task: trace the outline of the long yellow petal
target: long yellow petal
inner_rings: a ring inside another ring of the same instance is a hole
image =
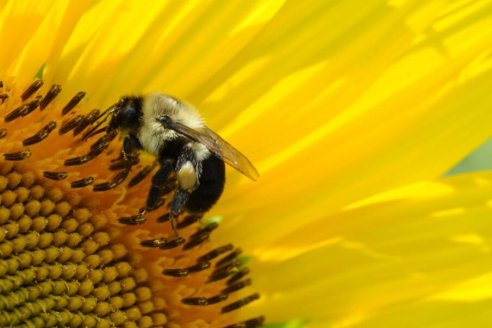
[[[232,235],[248,243],[254,241],[248,236],[255,235],[255,243],[273,238],[271,231],[281,234],[295,232],[305,221],[316,220],[328,213],[386,189],[426,178],[433,178],[442,174],[488,137],[490,133],[492,72],[490,68],[490,30],[484,27],[492,22],[488,3],[469,7],[465,16],[458,11],[442,12],[439,6],[420,7],[409,4],[396,8],[382,6],[366,13],[367,24],[355,25],[353,34],[341,39],[341,44],[351,49],[331,47],[333,54],[324,63],[296,75],[302,80],[299,87],[283,93],[283,98],[272,105],[269,92],[264,100],[268,105],[249,124],[247,118],[240,131],[251,131],[247,138],[231,135],[241,149],[251,149],[262,157],[256,160],[263,177],[253,184],[238,180],[232,181],[231,192],[226,194],[216,211],[230,218],[223,236]],[[240,222],[236,204],[241,204],[241,215],[248,218],[248,224],[238,230],[235,223]],[[240,115],[246,116],[256,108],[252,107]],[[336,73],[331,80],[326,78],[329,71]],[[271,229],[261,229],[267,220]],[[462,44],[466,35],[473,35],[466,43]],[[309,89],[313,92],[304,97],[305,89]],[[311,48],[307,42],[303,50]],[[241,91],[249,89],[243,84]],[[405,20],[408,24],[396,24]],[[380,41],[386,46],[378,47]],[[275,87],[283,84],[281,79]]]
[[[474,327],[484,327],[492,324],[492,318],[487,315],[492,293],[490,286],[492,265],[491,250],[492,228],[490,224],[492,188],[492,173],[456,177],[422,186],[427,189],[431,187],[441,191],[427,197],[406,198],[400,194],[394,198],[345,211],[309,225],[260,250],[255,254],[260,261],[252,268],[258,276],[257,285],[267,295],[261,307],[272,313],[274,321],[285,321],[287,312],[290,318],[311,320],[325,327],[421,327],[441,324],[445,327],[458,327],[465,322]],[[460,319],[460,308],[464,314]],[[300,299],[303,306],[297,306]],[[280,277],[272,280],[267,277]]]

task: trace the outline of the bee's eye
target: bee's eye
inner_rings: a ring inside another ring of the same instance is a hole
[[[165,128],[169,128],[171,122],[171,118],[169,116],[165,115],[157,117],[157,121],[161,123]]]

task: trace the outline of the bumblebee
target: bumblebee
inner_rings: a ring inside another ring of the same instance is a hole
[[[101,115],[98,123],[84,135],[83,140],[97,133],[99,126],[109,119],[109,123],[105,130],[107,134],[116,131],[123,137],[122,158],[126,163],[139,156],[141,149],[155,156],[159,164],[159,168],[152,178],[152,182],[148,193],[145,209],[138,215],[120,221],[130,224],[140,224],[145,220],[145,212],[155,208],[170,176],[174,173],[177,181],[173,198],[170,203],[170,220],[176,233],[174,219],[184,210],[194,213],[203,213],[210,209],[217,201],[223,192],[225,180],[225,162],[251,179],[256,180],[259,176],[258,172],[250,161],[239,151],[206,126],[198,111],[191,106],[173,97],[158,92],[144,96],[125,96]]]

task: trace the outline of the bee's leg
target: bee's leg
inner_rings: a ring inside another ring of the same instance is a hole
[[[139,150],[143,148],[142,147],[138,139],[134,136],[130,134],[127,134],[124,139],[123,144],[122,150],[122,154],[121,154],[125,163],[131,167],[132,159],[133,158],[135,158],[139,156]]]
[[[179,238],[180,236],[178,231],[177,228],[176,220],[179,215],[181,212],[189,197],[189,192],[186,191],[178,187],[175,192],[174,196],[171,202],[170,207],[169,219],[171,223],[171,226],[174,232],[176,237]]]
[[[176,224],[176,220],[179,215],[184,207],[186,203],[189,198],[191,192],[185,190],[180,187],[179,186],[176,190],[173,198],[170,205],[170,213],[169,217],[171,224],[171,226],[174,232],[176,237],[180,237],[179,233],[178,232]]]
[[[125,181],[129,174],[133,165],[135,165],[138,161],[140,145],[137,138],[131,135],[127,135],[124,140],[123,145],[120,156],[121,158],[118,163],[111,164],[109,168],[111,170],[116,170],[120,171],[115,175],[111,181],[99,183],[93,186],[93,191],[100,192],[109,190],[115,188]]]
[[[170,209],[171,217],[176,217],[180,214],[182,210],[189,198],[190,194],[190,192],[185,190],[180,187],[176,190],[176,191],[170,205]],[[174,222],[172,222],[172,223],[174,227]]]
[[[142,148],[140,142],[135,136],[129,134],[125,136],[123,141],[123,145],[118,157],[111,160],[112,163],[110,167],[111,170],[115,170],[126,169],[130,168],[135,165],[139,163],[139,152]]]
[[[190,145],[186,145],[183,149],[178,158],[175,169],[176,171],[178,186],[170,205],[170,216],[171,224],[176,236],[179,236],[176,226],[176,219],[185,207],[188,200],[191,194],[199,185],[199,177],[201,170],[201,163],[197,160],[193,151]]]
[[[170,160],[164,160],[160,162],[160,167],[158,171],[153,175],[151,182],[151,186],[149,190],[146,203],[146,210],[152,211],[157,205],[159,201],[163,189],[168,181],[168,179],[174,168],[174,163]]]
[[[133,165],[138,162],[139,150],[142,148],[137,138],[131,134],[127,134],[124,139],[120,157],[122,159],[123,165],[121,168],[124,170],[118,174],[117,179],[113,181],[100,184],[99,185],[100,190],[104,190],[111,189],[118,185],[124,181],[128,175]],[[123,217],[119,219],[120,223],[131,225],[136,225],[143,224],[146,220],[145,213],[146,215],[146,209],[141,209],[139,213],[135,215],[127,217]],[[97,187],[98,185],[94,186]]]
[[[166,187],[167,182],[170,175],[173,171],[175,162],[168,159],[160,160],[160,169],[156,172],[152,178],[151,185],[147,198],[146,206],[146,210],[150,211],[154,209],[158,203],[160,197],[162,193],[162,189]],[[174,200],[182,198],[178,196],[180,193],[178,188],[171,204],[171,208],[169,217],[171,221],[172,228],[175,233],[176,237],[179,237],[175,224],[175,218],[180,213],[175,211],[176,205],[173,208]]]

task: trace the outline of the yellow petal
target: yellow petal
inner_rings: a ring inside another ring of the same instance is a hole
[[[433,183],[444,192],[426,197],[402,198],[400,192],[392,199],[341,212],[305,226],[294,234],[285,236],[277,242],[258,250],[256,254],[260,261],[252,268],[259,278],[256,282],[266,296],[261,307],[267,309],[277,321],[284,321],[286,312],[292,318],[324,322],[327,327],[411,327],[441,324],[445,327],[458,327],[466,321],[471,326],[480,327],[489,325],[492,320],[486,313],[492,294],[490,286],[492,265],[492,228],[490,224],[492,188],[492,173],[454,177]],[[273,276],[283,279],[268,279]],[[464,314],[460,319],[461,307]],[[304,306],[297,306],[301,301]]]
[[[437,6],[422,7],[408,4],[396,8],[381,6],[376,9],[360,8],[366,15],[354,20],[349,33],[341,29],[338,43],[327,43],[326,59],[313,66],[276,80],[271,89],[262,82],[241,85],[235,99],[241,98],[240,93],[256,90],[255,103],[244,111],[225,131],[231,133],[230,140],[241,149],[250,150],[262,176],[254,185],[237,179],[231,182],[231,191],[226,194],[216,211],[229,218],[224,236],[233,235],[248,244],[266,242],[271,238],[296,231],[302,224],[389,188],[441,175],[488,137],[490,133],[492,96],[489,91],[492,86],[492,77],[489,59],[491,30],[483,27],[492,23],[492,15],[482,14],[483,6],[470,7],[466,15]],[[335,10],[317,13],[321,21],[332,21],[343,13]],[[298,56],[320,54],[315,45],[305,42]],[[247,226],[237,229],[240,216],[249,218]],[[473,35],[463,47],[463,37]],[[241,214],[237,210],[238,203],[242,205]],[[262,228],[267,220],[270,229]],[[283,83],[293,89],[282,89]],[[238,136],[247,131],[248,137]],[[296,77],[303,81],[296,85]],[[281,58],[273,58],[278,62],[283,63]],[[266,73],[271,66],[265,65]]]

